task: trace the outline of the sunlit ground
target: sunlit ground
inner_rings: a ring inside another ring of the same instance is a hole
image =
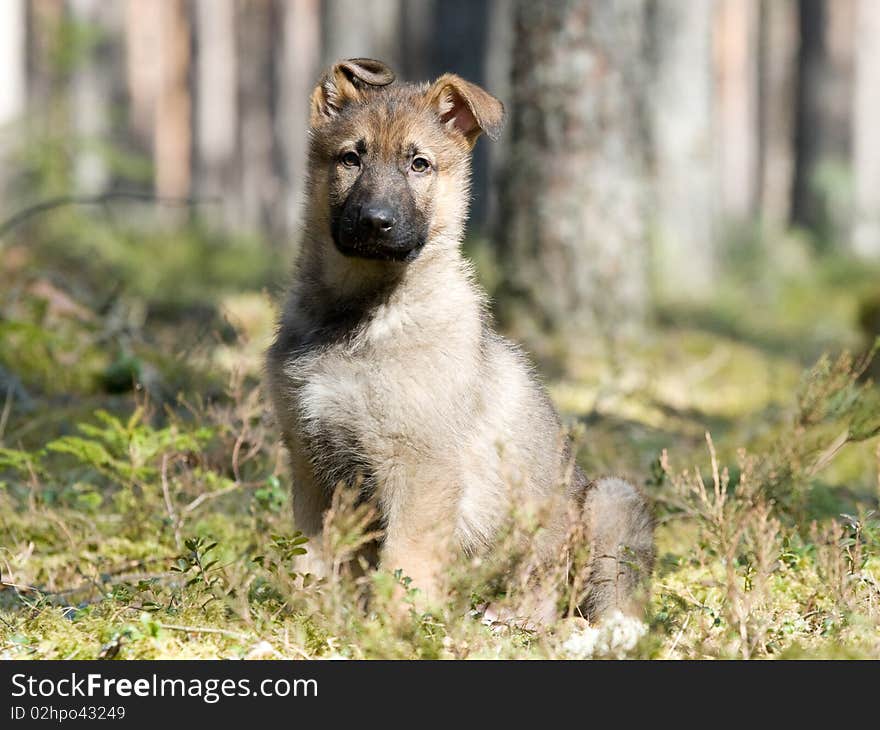
[[[3,250],[0,272],[0,658],[290,657],[556,657],[618,654],[608,642],[572,643],[570,633],[584,630],[575,619],[540,631],[485,625],[467,611],[499,588],[487,582],[430,615],[393,609],[395,576],[344,577],[337,586],[305,581],[292,568],[302,545],[290,520],[284,459],[259,389],[261,354],[270,338],[288,252],[268,253],[252,241],[214,237],[201,228],[145,234],[121,231],[69,211],[23,229]],[[609,347],[529,334],[529,345],[578,444],[580,462],[589,474],[623,473],[643,485],[656,504],[658,552],[646,632],[626,655],[640,657],[880,656],[879,392],[857,373],[871,341],[872,306],[879,311],[878,270],[814,256],[798,240],[785,240],[750,267],[729,267],[712,302],[700,306],[668,305],[640,340]],[[357,536],[356,517],[342,515],[336,545],[343,554]],[[485,565],[457,567],[481,576]]]

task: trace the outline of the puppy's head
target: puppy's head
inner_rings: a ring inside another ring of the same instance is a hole
[[[449,73],[430,84],[394,84],[394,74],[381,62],[369,59],[352,59],[336,63],[324,76],[311,96],[310,205],[326,221],[335,247],[345,256],[407,263],[434,241],[460,238],[468,203],[471,150],[482,131],[495,140],[501,130],[504,114],[503,105],[483,89]]]

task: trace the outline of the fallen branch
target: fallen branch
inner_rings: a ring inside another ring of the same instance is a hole
[[[168,206],[193,207],[203,204],[212,204],[221,202],[219,198],[171,198],[157,196],[153,193],[121,190],[114,190],[91,196],[81,196],[69,195],[52,198],[39,202],[16,213],[0,224],[0,239],[12,230],[39,214],[61,207],[76,205],[100,206],[118,200],[127,200],[147,202]]]
[[[12,588],[18,591],[30,592],[47,595],[54,595],[54,593],[50,591],[46,591],[32,586],[4,581],[0,581],[0,588]]]

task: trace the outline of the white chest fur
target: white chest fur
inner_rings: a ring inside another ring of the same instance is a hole
[[[293,387],[297,415],[307,434],[330,431],[349,434],[364,448],[384,457],[402,447],[422,449],[436,445],[437,438],[451,429],[461,429],[472,415],[475,387],[477,347],[460,347],[460,341],[445,347],[439,333],[422,331],[397,308],[388,307],[379,311],[356,337],[351,340],[309,353],[288,362],[286,372]],[[461,331],[448,334],[449,339],[461,338]]]

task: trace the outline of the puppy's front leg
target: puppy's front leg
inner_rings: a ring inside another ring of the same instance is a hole
[[[419,609],[425,609],[442,601],[444,594],[442,583],[442,569],[444,562],[436,547],[429,540],[403,536],[389,538],[386,534],[386,539],[380,558],[381,566],[390,572],[401,571],[402,575],[412,580],[411,587],[418,589],[416,596],[416,604]],[[399,599],[403,598],[402,589],[399,593]]]
[[[385,481],[380,498],[386,524],[385,537],[380,559],[380,566],[389,572],[400,571],[412,580],[412,586],[420,591],[417,598],[421,608],[437,604],[445,598],[444,569],[454,556],[455,546],[454,536],[456,520],[455,508],[457,501],[453,487],[449,483],[448,471],[445,476],[433,469],[422,468],[416,473],[400,470]]]
[[[323,550],[323,525],[324,515],[330,504],[330,499],[325,489],[315,481],[310,463],[298,440],[288,437],[285,440],[290,458],[292,482],[292,502],[295,527],[306,536],[309,541],[306,547],[306,554],[297,558],[297,569],[303,573],[309,573],[320,578],[327,577],[329,571],[327,560]]]

